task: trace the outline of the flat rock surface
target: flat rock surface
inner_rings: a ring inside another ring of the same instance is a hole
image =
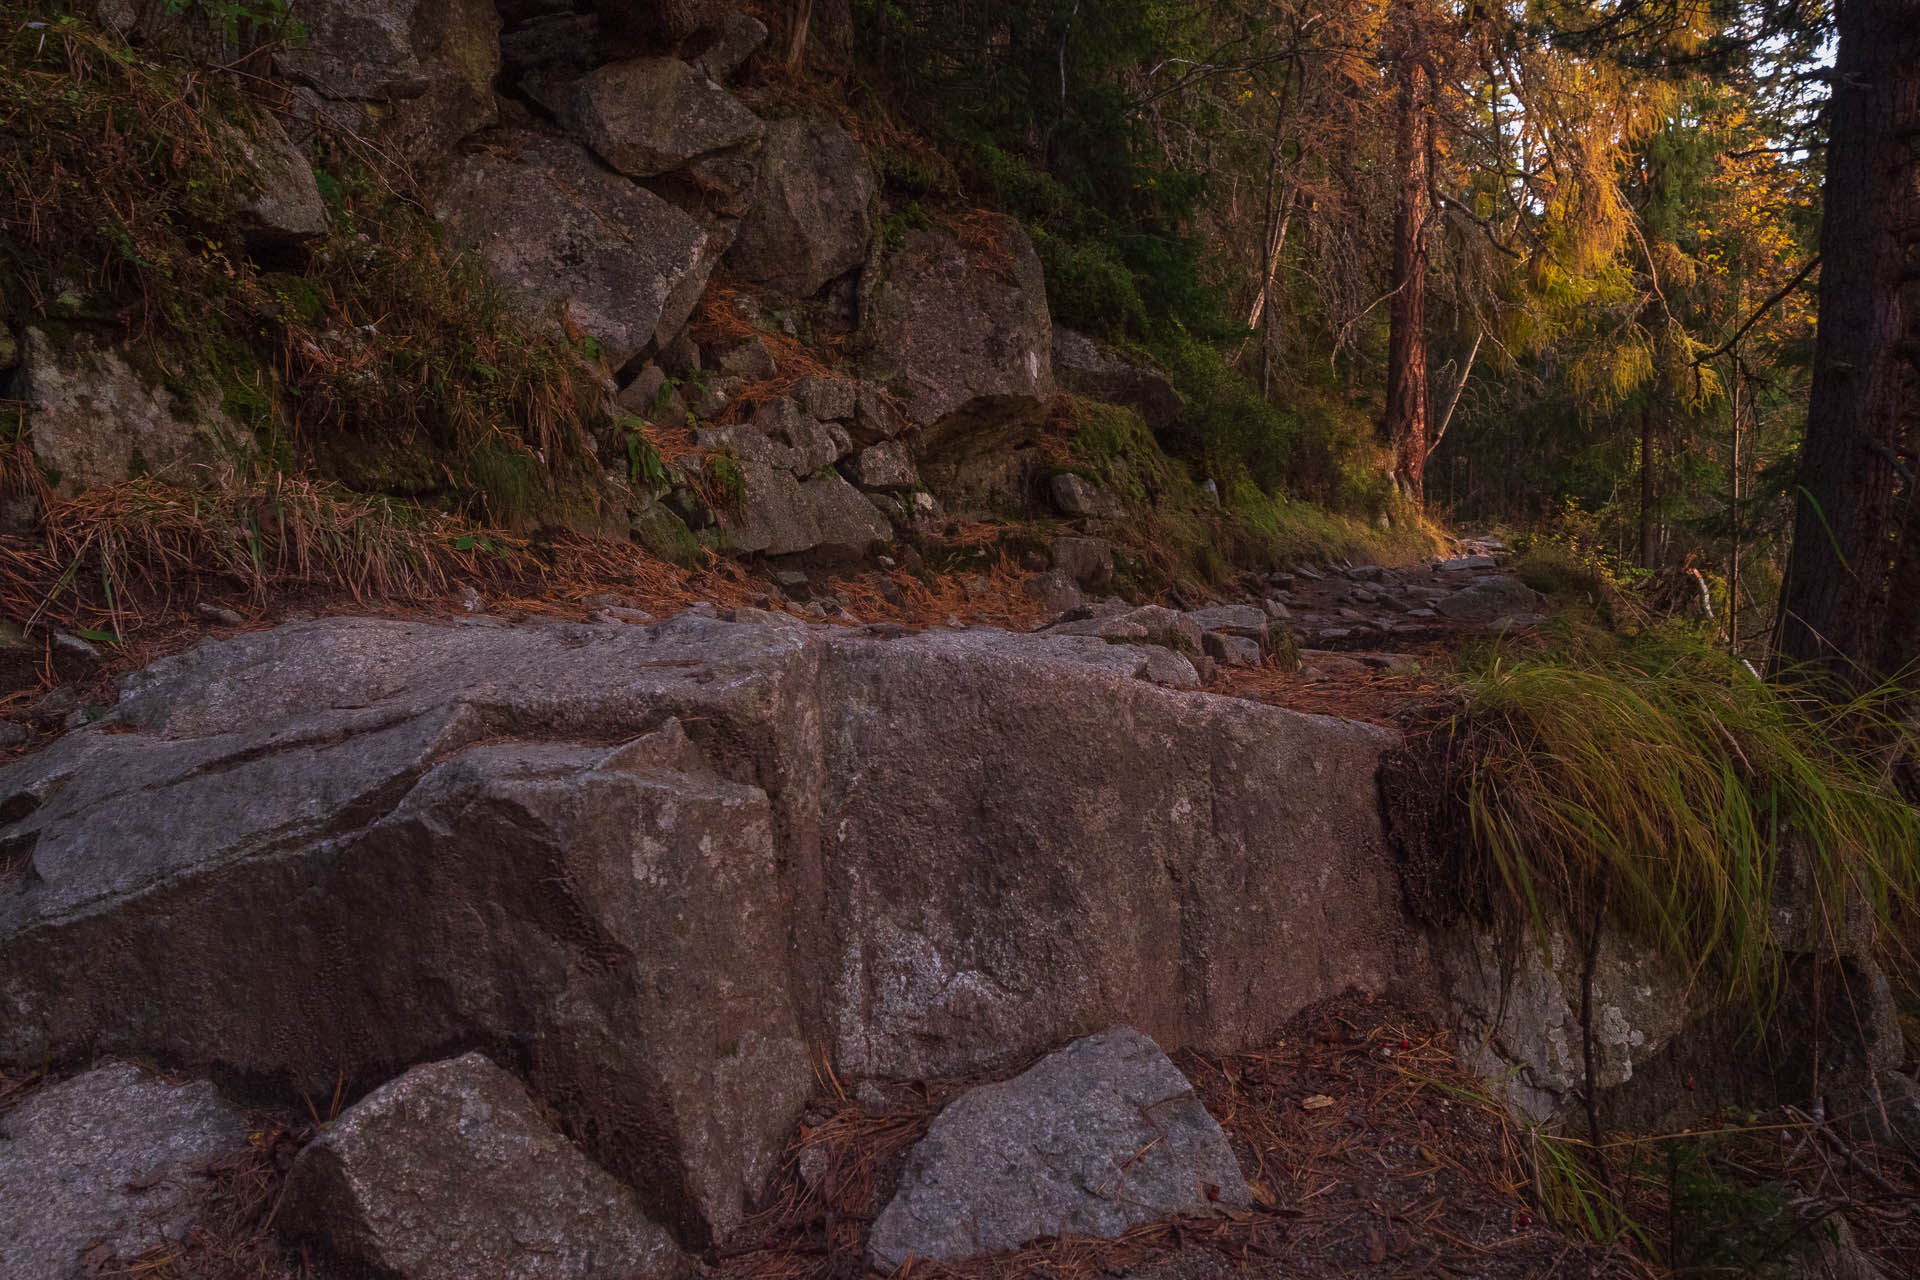
[[[0,1276],[42,1280],[98,1274],[97,1266],[114,1261],[128,1263],[152,1248],[180,1239],[195,1220],[207,1182],[205,1170],[210,1160],[246,1148],[248,1130],[243,1117],[203,1081],[173,1086],[126,1063],[113,1063],[43,1089],[0,1118]]]
[[[1116,1028],[1075,1042],[1014,1079],[973,1089],[948,1105],[910,1155],[897,1192],[872,1229],[869,1246],[876,1262],[891,1269],[914,1257],[946,1262],[1012,1248],[1042,1237],[1076,1235],[1110,1238],[1161,1216],[1248,1207],[1253,1198],[1220,1127],[1194,1094],[1191,1084],[1151,1039],[1129,1028]]]

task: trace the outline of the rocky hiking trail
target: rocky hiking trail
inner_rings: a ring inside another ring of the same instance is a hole
[[[611,564],[589,549],[562,585],[536,579],[485,594],[468,584],[441,602],[375,605],[327,591],[288,592],[270,602],[210,595],[167,620],[144,619],[136,642],[111,647],[59,629],[0,634],[0,667],[10,691],[0,694],[0,749],[25,750],[93,719],[116,700],[119,677],[200,639],[337,614],[425,619],[488,616],[509,622],[543,619],[646,625],[688,610],[717,617],[743,607],[825,625],[1066,632],[1163,645],[1182,652],[1193,672],[1169,663],[1166,682],[1363,720],[1383,720],[1432,697],[1434,676],[1450,667],[1464,646],[1493,636],[1520,637],[1544,621],[1546,601],[1504,567],[1511,554],[1499,538],[1459,538],[1455,553],[1410,565],[1310,564],[1243,582],[1235,604],[1188,584],[1157,607],[1191,620],[1157,618],[1109,594],[1114,551],[1104,539],[1068,532],[1053,537],[1045,555],[999,556],[979,573],[914,574],[892,569],[784,569],[759,575],[729,563],[695,575],[623,555]],[[954,529],[957,541],[1000,536],[996,525]]]

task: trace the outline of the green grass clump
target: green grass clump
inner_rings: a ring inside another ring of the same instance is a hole
[[[1666,625],[1629,639],[1586,635],[1565,651],[1541,658],[1495,653],[1467,675],[1464,705],[1451,728],[1451,772],[1471,835],[1472,879],[1494,901],[1514,906],[1542,928],[1557,911],[1584,920],[1602,903],[1627,929],[1694,973],[1712,970],[1765,1007],[1779,976],[1784,942],[1772,927],[1784,883],[1811,884],[1817,922],[1837,952],[1847,934],[1846,918],[1863,909],[1884,924],[1920,900],[1920,812],[1889,785],[1890,764],[1920,745],[1895,689],[1880,689],[1837,704],[1765,682],[1690,630]]]

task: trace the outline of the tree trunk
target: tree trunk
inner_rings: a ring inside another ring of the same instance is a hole
[[[1872,679],[1884,651],[1900,425],[1907,374],[1900,350],[1909,322],[1900,300],[1906,236],[1913,230],[1916,212],[1914,145],[1920,125],[1920,0],[1845,0],[1840,6],[1821,242],[1822,261],[1814,371],[1800,471],[1793,548],[1781,605],[1778,664],[1814,664],[1849,684]]]
[[[1430,411],[1426,317],[1429,221],[1431,209],[1433,123],[1431,74],[1422,56],[1416,16],[1410,3],[1398,5],[1398,20],[1403,26],[1397,61],[1396,146],[1397,193],[1388,358],[1385,435],[1394,452],[1394,478],[1403,493],[1416,504],[1423,500]]]
[[[1742,482],[1742,369],[1737,342],[1732,353],[1730,381],[1730,401],[1732,430],[1729,502],[1731,536],[1727,585],[1728,596],[1727,609],[1730,652],[1738,658],[1740,651],[1740,607],[1742,536],[1742,514],[1740,509]]]
[[[1654,462],[1656,449],[1654,403],[1655,391],[1649,387],[1642,412],[1640,456],[1640,492],[1638,533],[1640,566],[1650,570],[1656,568],[1657,543],[1654,510],[1657,496]]]

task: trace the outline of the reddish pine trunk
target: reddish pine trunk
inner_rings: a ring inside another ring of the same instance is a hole
[[[1888,577],[1895,535],[1896,448],[1901,441],[1902,402],[1910,379],[1901,350],[1909,322],[1900,301],[1905,245],[1920,206],[1915,190],[1915,131],[1920,128],[1920,4],[1913,0],[1846,0],[1841,4],[1821,242],[1822,264],[1814,373],[1802,456],[1792,558],[1783,591],[1779,661],[1816,664],[1852,684],[1871,678],[1887,647]]]
[[[1394,480],[1412,502],[1423,502],[1430,416],[1426,314],[1432,150],[1431,78],[1420,52],[1411,5],[1400,7],[1404,26],[1397,70],[1396,170],[1398,177],[1384,433],[1394,452]]]

